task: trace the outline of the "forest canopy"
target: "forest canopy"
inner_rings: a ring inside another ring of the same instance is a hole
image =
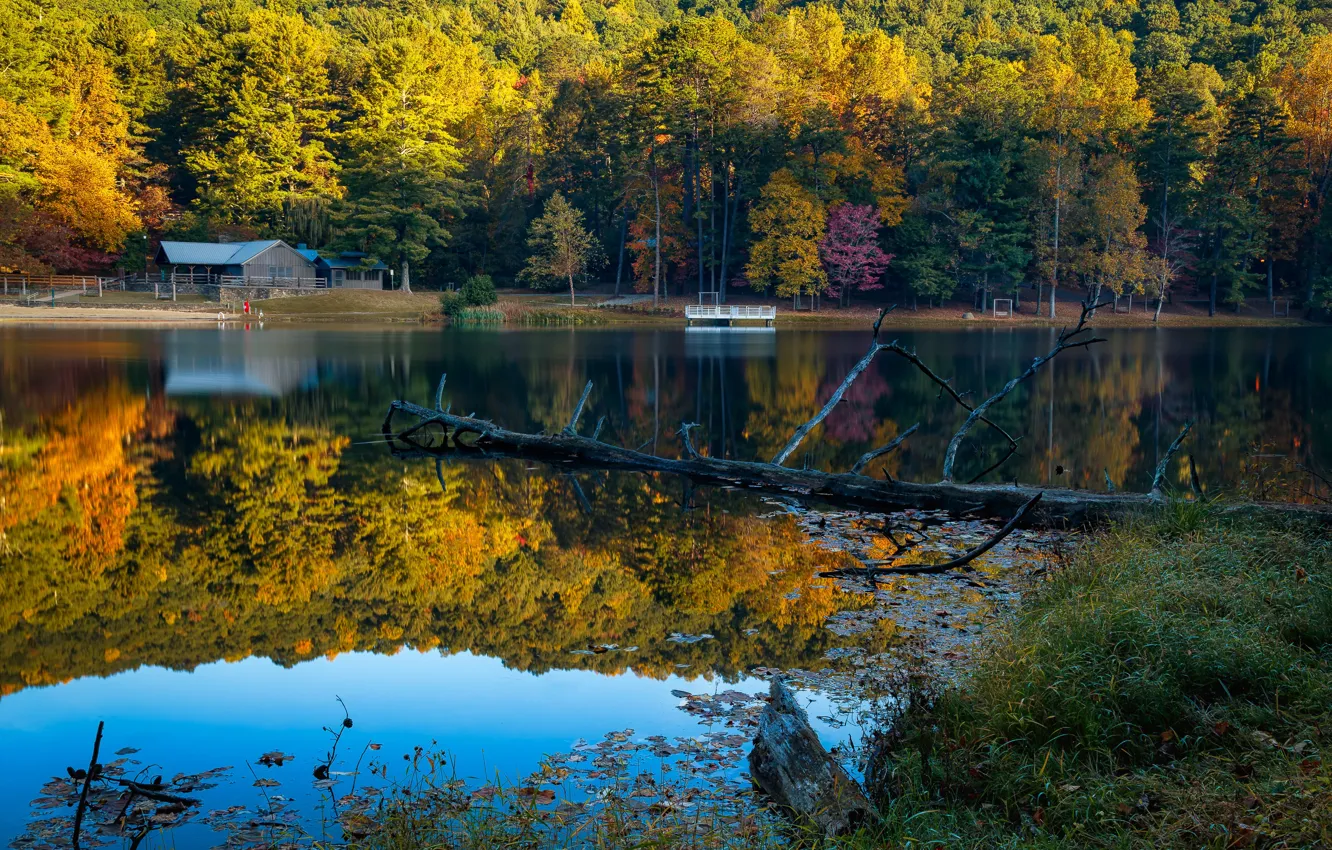
[[[1089,4],[1073,0],[860,0],[807,4],[743,0],[268,0],[0,0],[0,272],[143,270],[154,240],[269,237],[368,254],[409,271],[418,285],[441,286],[481,273],[511,283],[528,261],[528,227],[557,191],[582,215],[609,262],[588,272],[645,291],[721,291],[744,285],[788,297],[849,294],[849,277],[828,274],[829,256],[847,256],[839,233],[889,265],[855,277],[861,290],[892,286],[918,299],[1004,295],[1033,287],[1160,296],[1175,287],[1197,288],[1222,304],[1265,293],[1320,303],[1332,294],[1332,9],[1305,0],[1154,0]]]

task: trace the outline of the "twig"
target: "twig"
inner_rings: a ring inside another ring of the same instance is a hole
[[[78,850],[82,822],[87,806],[87,799],[89,787],[98,772],[99,765],[98,760],[104,728],[104,721],[99,721],[90,763],[82,787],[73,825],[72,842],[73,850]]]
[[[1042,498],[1044,492],[1038,492],[1017,511],[997,533],[976,547],[957,558],[941,564],[878,568],[869,568],[862,570],[837,570],[818,573],[820,577],[872,577],[880,575],[898,575],[931,574],[946,572],[963,566],[987,552],[1013,532],[1024,517]]]
[[[1103,468],[1104,477],[1107,487],[1107,491],[1112,493],[1115,492],[1116,488],[1114,483],[1108,472],[1108,468]]]
[[[597,441],[607,418],[603,415],[598,420],[591,438],[592,440]]]
[[[999,402],[1021,383],[1033,375],[1046,363],[1063,351],[1073,348],[1089,346],[1106,340],[1095,337],[1083,340],[1074,339],[1088,330],[1086,324],[1091,314],[1096,308],[1105,306],[1111,302],[1096,305],[1084,303],[1078,323],[1072,331],[1064,330],[1059,334],[1055,347],[1045,355],[1035,358],[1032,363],[1023,373],[1012,379],[996,393],[975,408],[955,433],[949,443],[944,456],[942,480],[947,483],[953,482],[953,470],[957,451],[962,441],[975,423],[983,418],[988,409]]]
[[[981,472],[976,475],[966,483],[970,484],[976,483],[981,479],[1001,466],[1017,453],[1019,437],[1011,443],[1006,454],[1004,456]]]
[[[1194,420],[1189,420],[1185,424],[1179,434],[1171,444],[1158,464],[1154,474],[1150,490],[1151,494],[1160,495],[1165,479],[1168,465],[1170,461],[1180,448],[1184,440],[1190,432],[1194,425]]]
[[[891,452],[897,448],[912,434],[920,427],[920,423],[916,423],[900,434],[883,447],[872,450],[861,456],[851,468],[851,474],[861,474],[863,469],[878,458]],[[885,474],[891,480],[891,475]]]
[[[574,410],[569,423],[564,430],[565,435],[577,435],[577,424],[582,414],[584,406],[593,388],[593,381],[589,380],[586,385]]]

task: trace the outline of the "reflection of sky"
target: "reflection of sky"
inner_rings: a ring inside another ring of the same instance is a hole
[[[298,757],[280,769],[254,768],[284,785],[270,791],[309,800],[311,767],[327,750],[330,737],[319,728],[342,719],[335,695],[346,701],[355,725],[345,736],[339,752],[351,765],[369,740],[384,744],[378,754],[395,770],[412,747],[438,741],[436,748],[454,755],[459,777],[517,779],[534,769],[544,754],[567,750],[579,736],[594,742],[609,731],[635,728],[637,738],[652,734],[695,736],[707,730],[680,709],[670,690],[677,688],[699,692],[733,688],[752,693],[766,689],[765,682],[750,680],[732,685],[676,678],[660,681],[629,674],[611,677],[587,671],[557,671],[538,676],[506,669],[499,660],[463,654],[453,656],[405,651],[393,656],[356,653],[306,662],[288,670],[259,658],[208,664],[188,673],[148,668],[104,678],[86,678],[56,687],[30,689],[0,700],[0,839],[20,834],[31,801],[47,777],[63,773],[65,765],[86,766],[98,719],[107,721],[103,762],[124,746],[142,750],[130,757],[162,764],[151,773],[191,773],[234,764],[231,778],[205,796],[205,805],[253,804],[261,800],[244,763],[274,748]],[[172,832],[177,847],[212,846],[219,836],[200,825]]]

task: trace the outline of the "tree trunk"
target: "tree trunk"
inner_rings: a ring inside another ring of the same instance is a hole
[[[1056,318],[1056,291],[1058,283],[1058,274],[1062,189],[1062,152],[1057,163],[1054,226],[1054,240],[1052,278],[1052,284],[1050,289],[1049,314],[1051,319]]]
[[[728,160],[723,169],[723,190],[722,194],[723,212],[721,247],[718,281],[718,297],[719,303],[725,303],[727,283],[726,276],[728,260],[730,215],[730,176],[731,164]]]
[[[809,723],[806,712],[797,704],[793,695],[778,678],[772,678],[769,702],[760,717],[757,735],[748,758],[751,776],[772,802],[825,837],[833,837],[851,832],[868,817],[871,806],[860,786],[825,749]]]
[[[401,277],[400,290],[409,294],[412,292],[410,278],[410,265],[408,261],[404,259],[401,263]]]
[[[659,178],[654,165],[652,179],[655,211],[654,222],[655,229],[654,250],[654,277],[653,306],[655,310],[659,305],[661,270],[661,208],[659,188]]]
[[[568,277],[571,302],[571,308],[576,306],[575,294],[574,279],[572,272]]]
[[[619,297],[621,293],[622,270],[623,270],[626,243],[627,239],[628,209],[627,207],[623,210],[620,234],[618,256],[615,284],[614,296]]]

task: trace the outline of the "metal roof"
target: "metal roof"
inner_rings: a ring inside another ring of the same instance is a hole
[[[281,244],[280,240],[260,240],[255,241],[223,243],[163,241],[160,245],[159,257],[164,257],[166,262],[177,265],[195,265],[218,266],[243,264],[274,245]]]
[[[326,257],[320,256],[316,263],[322,263],[330,268],[364,268],[372,270],[385,270],[389,267],[379,261],[366,265],[366,254],[358,252],[345,252],[337,257]]]

